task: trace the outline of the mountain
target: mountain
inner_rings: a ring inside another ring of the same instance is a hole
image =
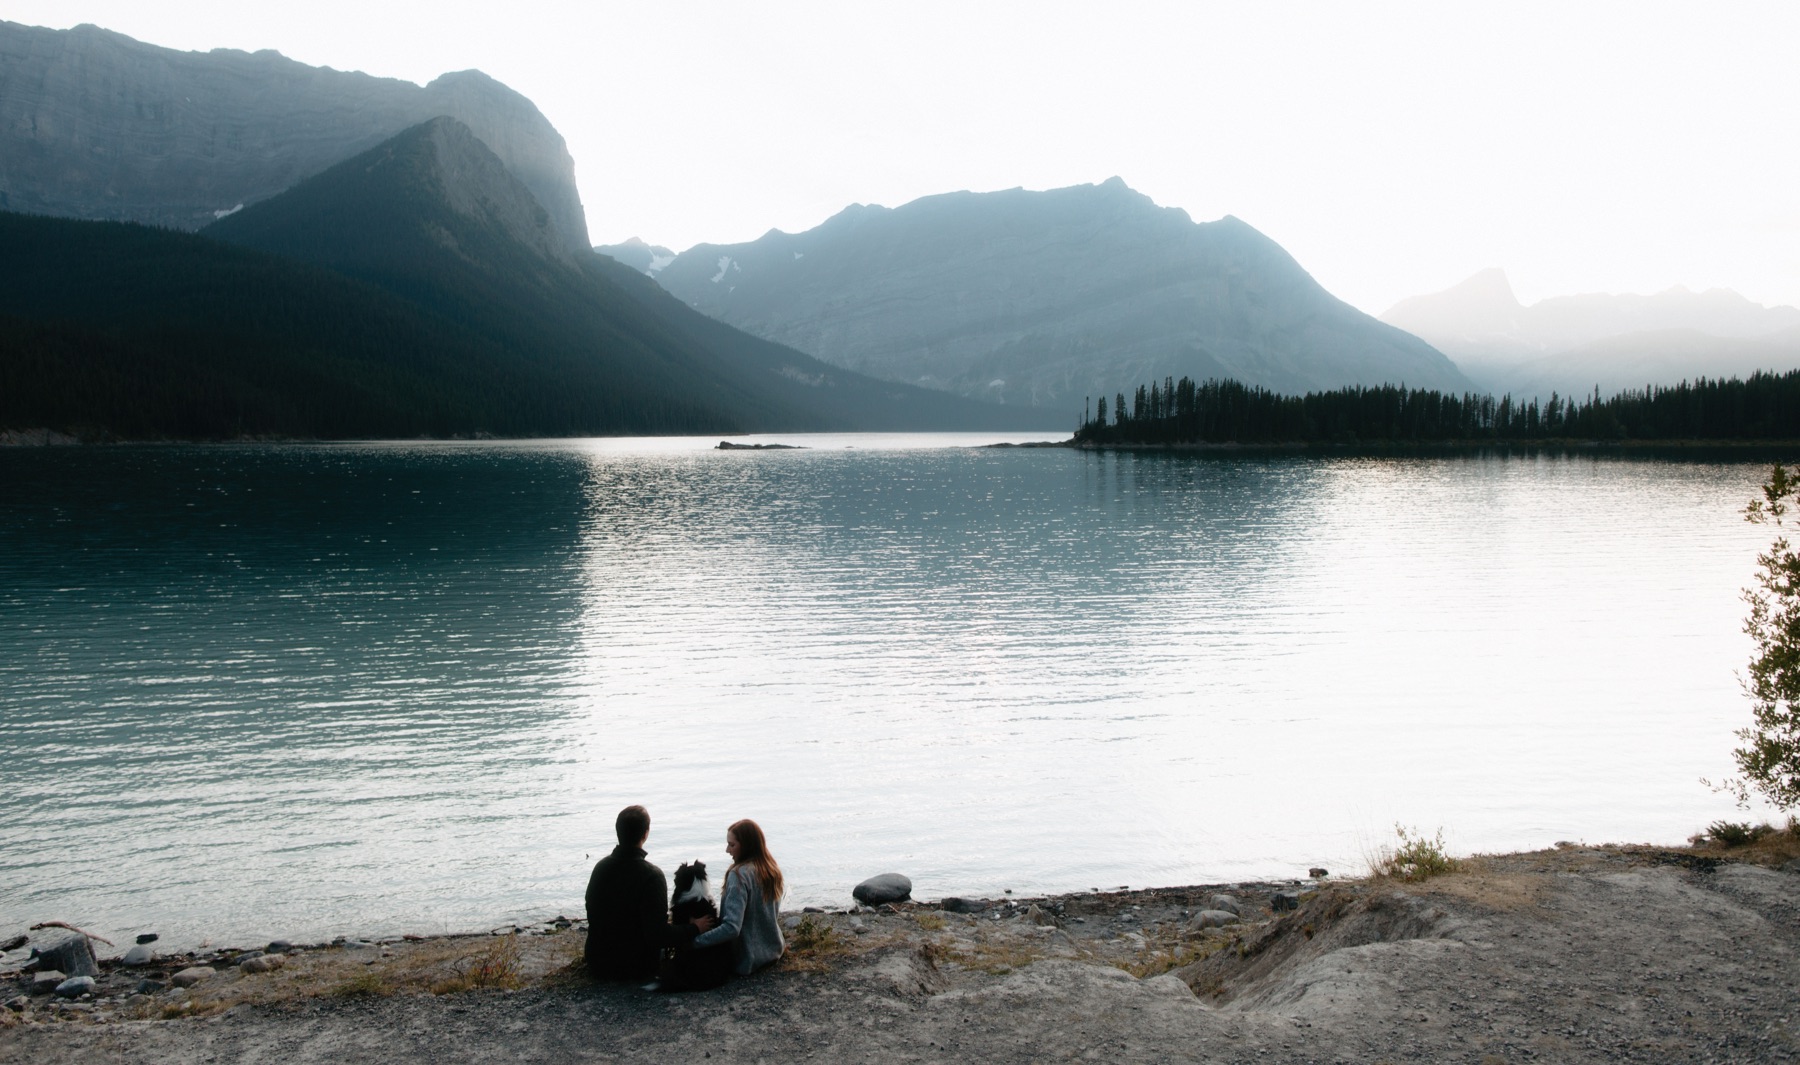
[[[861,377],[731,329],[686,308],[644,276],[599,255],[571,252],[546,210],[465,125],[441,117],[407,130],[370,150],[192,235],[129,225],[0,214],[0,429],[41,427],[123,437],[553,435],[828,429],[1017,428],[1020,413]]]
[[[152,46],[92,25],[57,31],[0,21],[0,209],[77,218],[138,221],[193,231],[244,205],[253,204],[439,114],[456,117],[475,131],[543,205],[572,251],[587,251],[586,223],[565,141],[528,99],[476,70],[445,74],[427,85],[308,66],[269,51],[183,52]]]
[[[595,246],[594,251],[607,256],[647,275],[653,277],[675,259],[676,253],[666,247],[650,245],[639,238],[633,237],[620,244],[613,245]]]
[[[1078,412],[1085,399],[1167,376],[1226,377],[1290,392],[1352,384],[1391,382],[1455,390],[1469,383],[1445,357],[1418,339],[1369,317],[1329,295],[1278,245],[1234,216],[1197,225],[1180,209],[1162,208],[1117,179],[1049,191],[960,192],[927,197],[894,209],[856,205],[803,233],[770,232],[752,243],[692,247],[655,275],[659,283],[695,309],[751,332],[870,375],[1008,403]]]
[[[1729,342],[1762,338],[1800,327],[1800,308],[1763,306],[1726,289],[1697,292],[1678,287],[1654,295],[1592,294],[1549,298],[1528,306],[1519,302],[1502,270],[1488,269],[1445,291],[1403,300],[1381,316],[1382,320],[1420,336],[1441,350],[1486,387],[1515,390],[1554,380],[1578,380],[1596,373],[1627,388],[1731,372],[1735,359],[1761,350],[1757,345]],[[1577,391],[1589,391],[1597,381],[1589,378]]]

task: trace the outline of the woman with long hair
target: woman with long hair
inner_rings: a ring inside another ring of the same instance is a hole
[[[778,959],[786,950],[779,924],[778,904],[784,890],[783,876],[778,864],[768,850],[762,829],[753,820],[743,819],[729,826],[725,848],[733,863],[725,876],[718,924],[696,937],[692,944],[695,949],[731,941],[738,975],[748,974]]]

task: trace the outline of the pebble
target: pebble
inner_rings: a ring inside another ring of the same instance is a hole
[[[68,978],[57,985],[54,990],[56,995],[65,998],[77,998],[83,995],[93,993],[97,984],[92,976],[77,976]]]
[[[230,963],[241,967],[244,963],[264,956],[264,952],[260,951],[250,951],[237,955]]]
[[[57,970],[46,970],[32,974],[31,981],[28,989],[31,995],[49,994],[60,984],[68,978],[66,974]]]
[[[22,1012],[27,1006],[29,999],[25,996],[21,995],[9,999],[5,1004],[5,1008],[15,1012]]]
[[[129,967],[138,967],[150,964],[156,959],[156,952],[148,945],[140,944],[129,949],[121,959],[120,964]]]
[[[215,975],[215,970],[207,966],[193,966],[179,971],[171,977],[171,983],[178,988],[188,988],[207,980]]]
[[[857,901],[870,906],[900,901],[910,897],[913,885],[909,878],[899,873],[885,873],[870,878],[857,885],[852,894]]]
[[[134,989],[136,993],[142,995],[151,995],[159,993],[165,989],[165,985],[160,981],[146,978],[139,981]]]
[[[1299,894],[1292,892],[1276,892],[1271,897],[1271,908],[1277,912],[1297,910],[1299,902]]]
[[[278,939],[270,942],[265,948],[265,953],[270,954],[285,954],[291,952],[294,948],[292,943],[285,940]]]
[[[988,901],[983,899],[967,899],[959,897],[946,897],[940,904],[942,909],[952,912],[963,913],[978,913],[987,909],[989,905]]]
[[[125,1005],[129,1007],[140,1007],[149,1003],[152,1001],[149,995],[142,993],[134,993],[125,1000]]]

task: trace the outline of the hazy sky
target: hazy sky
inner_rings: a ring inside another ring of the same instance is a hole
[[[341,2],[282,4],[219,0],[0,0],[0,18],[61,28],[89,21],[155,44],[183,49],[272,48],[300,61],[424,82],[445,71],[477,67],[530,96],[568,140],[595,241],[637,236],[677,248],[811,227],[852,201],[891,205],[950,189],[1048,188],[1121,176],[1134,187],[1203,221],[1233,213],[1279,241],[1332,292],[1374,314],[1405,296],[1447,287],[1484,266],[1504,266],[1523,300],[1575,292],[1726,286],[1762,302],[1800,304],[1800,3],[1282,3],[824,2]]]

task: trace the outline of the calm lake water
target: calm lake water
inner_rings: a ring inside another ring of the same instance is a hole
[[[1234,458],[958,448],[997,437],[785,437],[808,451],[716,452],[713,438],[496,443],[14,449],[0,456],[0,932],[52,918],[120,939],[152,929],[175,943],[482,929],[507,920],[578,914],[590,864],[611,847],[613,814],[634,801],[652,809],[651,857],[667,868],[695,856],[723,865],[723,827],[744,815],[761,821],[799,903],[842,902],[862,877],[894,869],[913,876],[918,897],[1206,882],[1361,868],[1398,822],[1444,833],[1457,852],[1546,846],[1561,839],[1675,841],[1734,809],[1697,779],[1729,773],[1733,731],[1749,718],[1734,676],[1748,657],[1739,596],[1767,534],[1737,517],[1763,466],[1587,457]]]

